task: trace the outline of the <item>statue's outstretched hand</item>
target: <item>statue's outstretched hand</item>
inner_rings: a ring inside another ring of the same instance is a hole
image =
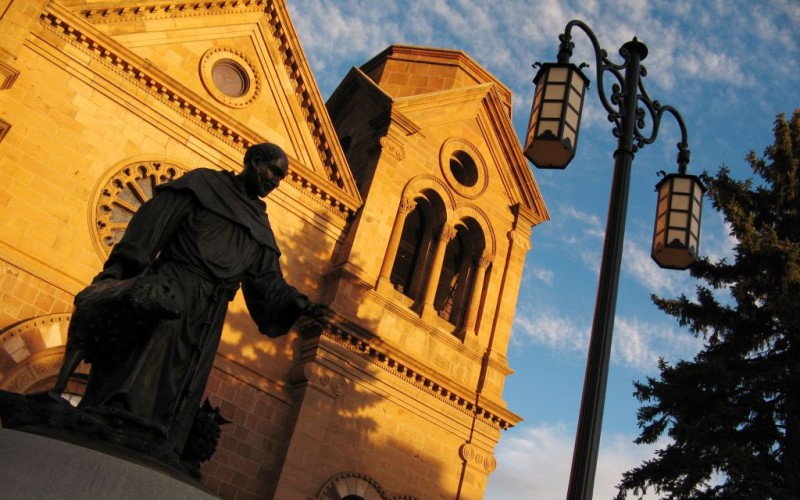
[[[301,310],[303,315],[319,322],[323,321],[325,317],[331,316],[331,311],[327,305],[311,301],[303,297],[299,298],[297,303]]]

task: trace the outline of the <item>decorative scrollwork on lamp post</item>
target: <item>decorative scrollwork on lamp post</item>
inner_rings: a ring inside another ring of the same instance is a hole
[[[568,494],[568,499],[591,499],[601,430],[622,253],[632,161],[638,149],[655,142],[663,115],[671,114],[679,124],[681,135],[677,156],[678,173],[668,175],[655,187],[659,194],[651,256],[660,267],[685,270],[698,260],[700,217],[704,187],[696,176],[685,174],[690,157],[686,128],[681,116],[675,108],[651,99],[643,85],[646,69],[641,64],[648,54],[647,47],[635,37],[618,50],[624,61],[618,64],[610,60],[590,27],[579,20],[571,20],[561,35],[557,63],[535,64],[540,67],[534,80],[536,87],[524,151],[529,160],[540,168],[565,168],[575,155],[583,102],[589,81],[580,68],[569,62],[574,46],[571,35],[573,28],[579,28],[589,37],[594,50],[596,71],[595,80],[601,102],[613,127],[613,135],[618,139],[598,289]],[[610,96],[606,92],[606,77],[613,78]],[[648,116],[651,123],[649,134],[645,129]]]

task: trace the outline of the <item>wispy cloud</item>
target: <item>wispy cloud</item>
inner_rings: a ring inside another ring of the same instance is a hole
[[[654,372],[659,357],[674,361],[693,357],[702,345],[702,339],[693,336],[687,332],[674,329],[668,322],[655,323],[618,315],[615,320],[612,347],[611,362],[640,372],[649,373]],[[515,330],[514,341],[524,344],[528,342],[545,347],[553,351],[569,353],[584,353],[588,351],[591,328],[591,321],[581,321],[573,317],[561,313],[553,308],[544,308],[531,313],[525,310],[518,312],[514,325]]]
[[[702,346],[703,341],[684,331],[676,331],[667,324],[647,322],[634,318],[617,317],[615,322],[614,339],[612,347],[612,361],[645,372],[654,372],[658,358],[662,357],[672,361],[679,359],[692,358]]]
[[[566,497],[574,442],[574,430],[563,423],[555,423],[520,429],[516,436],[508,436],[501,440],[496,451],[498,468],[490,477],[485,497],[489,500],[503,500],[515,498],[534,498],[538,500],[560,500]],[[614,434],[602,439],[595,482],[594,498],[613,498],[622,473],[633,468],[652,456],[657,446],[639,446],[632,443],[633,436]],[[644,498],[657,498],[653,495]]]
[[[526,268],[526,274],[530,274],[533,278],[544,283],[548,285],[553,285],[555,273],[552,270],[537,266],[533,266],[530,268]]]
[[[531,315],[522,312],[518,313],[514,321],[515,331],[522,335],[522,340],[519,334],[511,337],[520,342],[531,342],[558,351],[584,351],[588,345],[589,329],[588,325],[578,325],[573,318],[561,315],[553,308],[538,310]]]
[[[673,295],[686,287],[687,274],[662,269],[653,261],[649,249],[635,241],[629,239],[625,241],[624,256],[622,263],[622,272],[630,275],[646,289],[654,293],[665,293]]]

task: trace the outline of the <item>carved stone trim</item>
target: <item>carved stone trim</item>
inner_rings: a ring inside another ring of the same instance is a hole
[[[269,25],[272,27],[274,39],[278,42],[277,47],[281,54],[286,71],[294,85],[294,90],[301,109],[305,113],[306,122],[319,152],[323,165],[330,180],[340,188],[344,187],[344,180],[329,145],[330,143],[322,127],[322,123],[311,97],[308,84],[303,79],[297,59],[290,46],[287,34],[280,19],[274,2],[269,2],[266,7],[265,12],[268,18]],[[313,81],[310,85],[313,89]]]
[[[375,500],[389,500],[390,498],[378,482],[366,474],[355,472],[343,472],[337,474],[332,477],[324,484],[315,498],[317,500],[326,500],[336,498],[345,498],[350,496]],[[410,500],[414,500],[414,498],[409,496],[391,498],[402,498]]]
[[[444,224],[441,228],[437,236],[438,240],[448,244],[451,241],[456,237],[457,233],[456,229],[452,225]]]
[[[399,208],[399,213],[407,215],[413,211],[416,207],[417,203],[413,198],[408,197],[404,197],[401,201]]]
[[[95,24],[126,21],[139,18],[156,19],[218,14],[222,12],[256,12],[261,10],[265,4],[267,0],[219,0],[211,1],[174,2],[167,4],[160,2],[139,2],[134,6],[101,7],[81,10],[80,14]]]
[[[0,332],[0,349],[5,360],[0,371],[0,389],[23,393],[44,379],[57,374],[63,357],[63,347],[71,314],[63,313],[30,318]]]
[[[493,472],[496,468],[497,464],[494,456],[490,454],[485,456],[480,453],[477,447],[470,443],[463,443],[459,449],[459,456],[461,460],[467,463],[473,463],[484,468],[489,473]]]
[[[395,157],[398,160],[403,160],[405,157],[405,152],[403,146],[395,140],[387,136],[383,136],[379,138],[379,142],[383,150]]]
[[[452,391],[442,384],[410,367],[381,351],[367,342],[338,328],[328,327],[323,330],[322,334],[346,349],[376,366],[408,383],[463,413],[468,415],[495,429],[508,430],[512,424],[490,410],[470,400],[470,396],[464,396]]]
[[[252,64],[245,54],[237,50],[230,48],[219,47],[207,50],[200,59],[200,74],[202,83],[211,96],[225,105],[238,108],[246,107],[253,103],[260,93],[261,81]],[[213,80],[214,65],[227,59],[232,61],[247,74],[247,88],[243,95],[235,97],[228,95],[221,91]]]
[[[326,369],[314,361],[309,361],[301,365],[293,367],[290,377],[290,381],[295,384],[300,384],[307,383],[324,389],[328,389],[336,396],[342,396],[347,392],[348,384],[346,379],[340,375],[336,373]]]
[[[482,268],[488,268],[488,267],[492,262],[494,258],[492,254],[487,252],[483,252],[478,260],[477,265]]]
[[[513,230],[508,232],[508,237],[511,242],[521,247],[526,251],[529,251],[532,247],[531,243],[529,239],[523,236],[517,230]]]
[[[125,55],[111,44],[106,44],[73,25],[63,16],[47,8],[40,16],[42,23],[64,40],[75,45],[84,52],[136,85],[209,133],[243,152],[249,147],[262,139],[252,133],[240,129],[235,122],[228,123],[225,117],[216,116],[189,97],[170,87],[144,68],[127,59]],[[356,209],[350,207],[320,186],[291,169],[285,180],[305,195],[315,200],[336,216],[345,220],[351,220]],[[147,7],[131,7],[126,10],[125,15],[144,15],[147,11]],[[327,144],[327,139],[320,132],[313,136],[318,144]],[[343,182],[339,174],[332,171],[328,173],[331,179],[338,178],[337,184],[342,188]],[[238,2],[209,2],[202,5],[212,4],[220,7],[225,4]],[[326,145],[326,153],[320,153],[325,157],[330,156],[332,161],[332,154]],[[314,112],[312,120],[316,126],[321,126]],[[252,6],[266,4],[263,0],[256,3],[244,3]],[[290,77],[296,80],[299,76],[290,72]],[[193,2],[188,4],[179,4],[193,7],[197,3]],[[293,56],[290,54],[284,57],[289,57],[293,60]],[[302,106],[312,106],[310,102]]]
[[[484,193],[488,186],[488,170],[484,159],[477,147],[465,139],[460,137],[455,137],[445,140],[441,147],[439,156],[440,166],[442,174],[450,187],[461,196],[468,199],[475,199],[479,197]],[[453,174],[450,167],[450,160],[457,151],[462,151],[468,154],[474,162],[477,172],[477,179],[474,185],[470,186],[465,186],[458,181]]]
[[[1,119],[0,120],[0,142],[4,139],[11,127],[11,125],[7,122]]]
[[[0,61],[0,90],[8,89],[12,87],[17,78],[19,74],[19,71],[9,64],[3,61]]]

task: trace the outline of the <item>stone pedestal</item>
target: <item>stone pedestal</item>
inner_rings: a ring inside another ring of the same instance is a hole
[[[0,428],[0,498],[12,500],[24,500],[36,498],[81,500],[122,499],[165,499],[207,500],[218,499],[199,484],[133,461],[60,440],[25,432]]]

